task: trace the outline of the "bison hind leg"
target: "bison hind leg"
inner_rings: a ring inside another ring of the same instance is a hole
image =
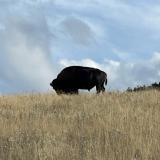
[[[97,85],[96,86],[97,94],[101,93],[100,92],[104,93],[105,92],[105,88],[102,83],[101,85],[99,84]]]
[[[78,94],[79,93],[78,90],[79,89],[75,90],[71,93],[75,94]]]
[[[103,94],[105,91],[105,87],[103,85],[102,90]]]
[[[96,85],[96,90],[98,95],[101,91],[101,87],[98,85]]]
[[[102,83],[101,88],[102,92],[104,93],[105,92],[105,88],[103,84]]]

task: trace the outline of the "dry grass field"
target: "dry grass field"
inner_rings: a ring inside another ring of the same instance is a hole
[[[152,90],[154,91],[147,91],[127,93],[106,93],[103,95],[90,94],[70,95],[64,95],[58,96],[55,94],[50,93],[46,94],[30,94],[7,96],[0,96],[0,160],[160,160],[160,92]]]

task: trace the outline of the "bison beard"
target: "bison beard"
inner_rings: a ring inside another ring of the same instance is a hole
[[[71,66],[64,69],[58,74],[57,78],[53,80],[50,84],[55,90],[57,94],[65,93],[66,94],[78,94],[78,89],[85,89],[89,90],[96,86],[97,93],[104,92],[105,90],[104,84],[107,85],[107,74],[104,72],[98,69],[94,68],[78,66]]]

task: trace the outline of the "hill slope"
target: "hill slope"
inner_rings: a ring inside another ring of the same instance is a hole
[[[52,160],[102,160],[106,159],[111,160],[117,159],[118,160],[146,159],[159,159],[160,155],[160,92],[152,90],[154,91],[148,91],[125,93],[107,93],[103,95],[87,94],[72,96],[67,96],[65,95],[59,96],[52,94],[45,94],[47,95],[38,94],[10,96],[0,96],[0,159],[5,160],[45,160],[43,159]]]

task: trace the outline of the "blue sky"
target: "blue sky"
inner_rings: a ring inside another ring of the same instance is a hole
[[[55,78],[62,68],[71,65],[80,65],[100,68],[105,71],[108,75],[109,82],[107,88],[110,90],[124,89],[138,85],[152,83],[160,80],[160,47],[159,43],[160,39],[160,1],[156,0],[142,1],[116,0],[80,0],[19,0],[1,0],[0,3],[0,87],[0,93],[12,93],[34,91],[46,91],[51,90],[49,84],[51,80]]]

